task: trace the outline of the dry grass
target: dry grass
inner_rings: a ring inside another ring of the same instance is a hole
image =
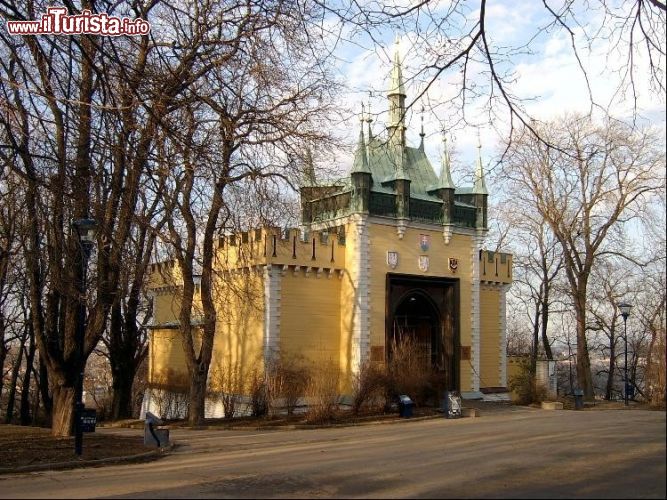
[[[83,453],[80,459],[74,452],[74,437],[55,437],[50,435],[50,429],[1,424],[0,429],[0,469],[52,463],[59,463],[83,460],[95,460],[136,455],[155,449],[144,446],[142,436],[138,435],[134,437],[111,435],[104,435],[97,433],[85,433],[83,439]]]

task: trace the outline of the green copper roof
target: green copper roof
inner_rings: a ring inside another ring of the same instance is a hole
[[[478,158],[473,190],[473,194],[477,194],[488,195],[488,191],[485,184],[484,175],[481,157],[481,143],[478,146]]]
[[[363,120],[362,122],[362,126],[360,130],[358,143],[357,148],[355,152],[353,165],[352,168],[351,173],[371,173],[371,170],[369,168],[367,158],[367,149],[365,143],[363,131]]]
[[[441,162],[441,169],[440,176],[437,188],[442,189],[455,189],[455,186],[452,180],[451,175],[450,168],[451,164],[449,152],[447,145],[447,141],[445,136],[443,143],[444,149]]]
[[[410,189],[411,197],[419,198],[432,201],[439,201],[438,197],[427,194],[427,189],[437,183],[438,179],[424,151],[419,148],[405,147],[403,158],[403,169],[406,175],[411,180]],[[390,186],[382,186],[382,184],[397,179],[397,162],[390,146],[382,139],[376,137],[369,141],[368,150],[368,163],[373,179],[372,192],[394,193]]]

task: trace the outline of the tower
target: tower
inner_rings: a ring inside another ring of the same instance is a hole
[[[372,183],[372,175],[368,163],[367,150],[364,135],[364,113],[362,104],[361,122],[358,143],[351,172],[352,192],[351,199],[352,211],[356,212],[365,213],[369,213],[370,194]]]
[[[394,168],[394,175],[390,180],[396,193],[395,200],[396,216],[399,222],[398,229],[398,235],[402,238],[407,220],[410,218],[410,188],[411,180],[407,168],[407,160],[405,136],[405,100],[406,96],[403,81],[398,42],[398,39],[396,40],[390,87],[387,97],[389,102],[389,122],[387,126],[388,134],[388,148],[389,156]]]
[[[487,229],[487,214],[488,192],[485,183],[484,175],[481,157],[481,141],[478,139],[478,157],[474,183],[472,194],[473,194],[473,199],[476,209],[476,229],[484,231]]]
[[[442,212],[443,236],[447,245],[451,237],[454,220],[455,198],[455,186],[451,177],[451,164],[446,135],[443,130],[443,152],[441,160],[441,167],[439,181],[433,193],[442,200]]]

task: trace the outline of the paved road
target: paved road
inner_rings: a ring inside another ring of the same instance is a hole
[[[133,498],[328,498],[335,497],[406,498],[666,498],[666,413],[635,410],[554,411],[520,408],[512,411],[458,420],[405,421],[397,424],[314,430],[270,431],[208,431],[174,430],[171,435],[180,445],[167,457],[151,463],[6,476],[0,476],[0,498],[39,497],[73,498],[90,497]],[[139,439],[139,431],[122,429],[102,432],[136,433]]]

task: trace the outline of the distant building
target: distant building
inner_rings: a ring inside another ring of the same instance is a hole
[[[438,177],[425,153],[423,125],[419,147],[406,145],[405,94],[399,58],[396,52],[388,97],[389,117],[385,135],[377,136],[372,133],[370,116],[363,116],[353,166],[348,177],[334,186],[318,183],[312,166],[301,190],[302,224],[299,229],[284,230],[267,227],[220,238],[217,256],[221,279],[215,295],[219,305],[212,372],[218,367],[233,366],[246,373],[280,357],[298,354],[315,363],[333,362],[342,375],[343,391],[349,390],[351,378],[364,362],[383,364],[388,358],[392,339],[407,335],[415,337],[426,362],[444,377],[448,388],[461,391],[463,397],[480,398],[483,393],[506,392],[505,294],[512,280],[512,255],[481,250],[487,231],[487,191],[481,161],[477,165],[473,187],[456,187],[452,180],[446,143]],[[154,298],[155,323],[152,330],[149,358],[149,384],[173,388],[187,378],[178,326],[178,268],[172,263],[155,264],[150,285]],[[151,392],[147,393],[144,408],[151,408]]]

